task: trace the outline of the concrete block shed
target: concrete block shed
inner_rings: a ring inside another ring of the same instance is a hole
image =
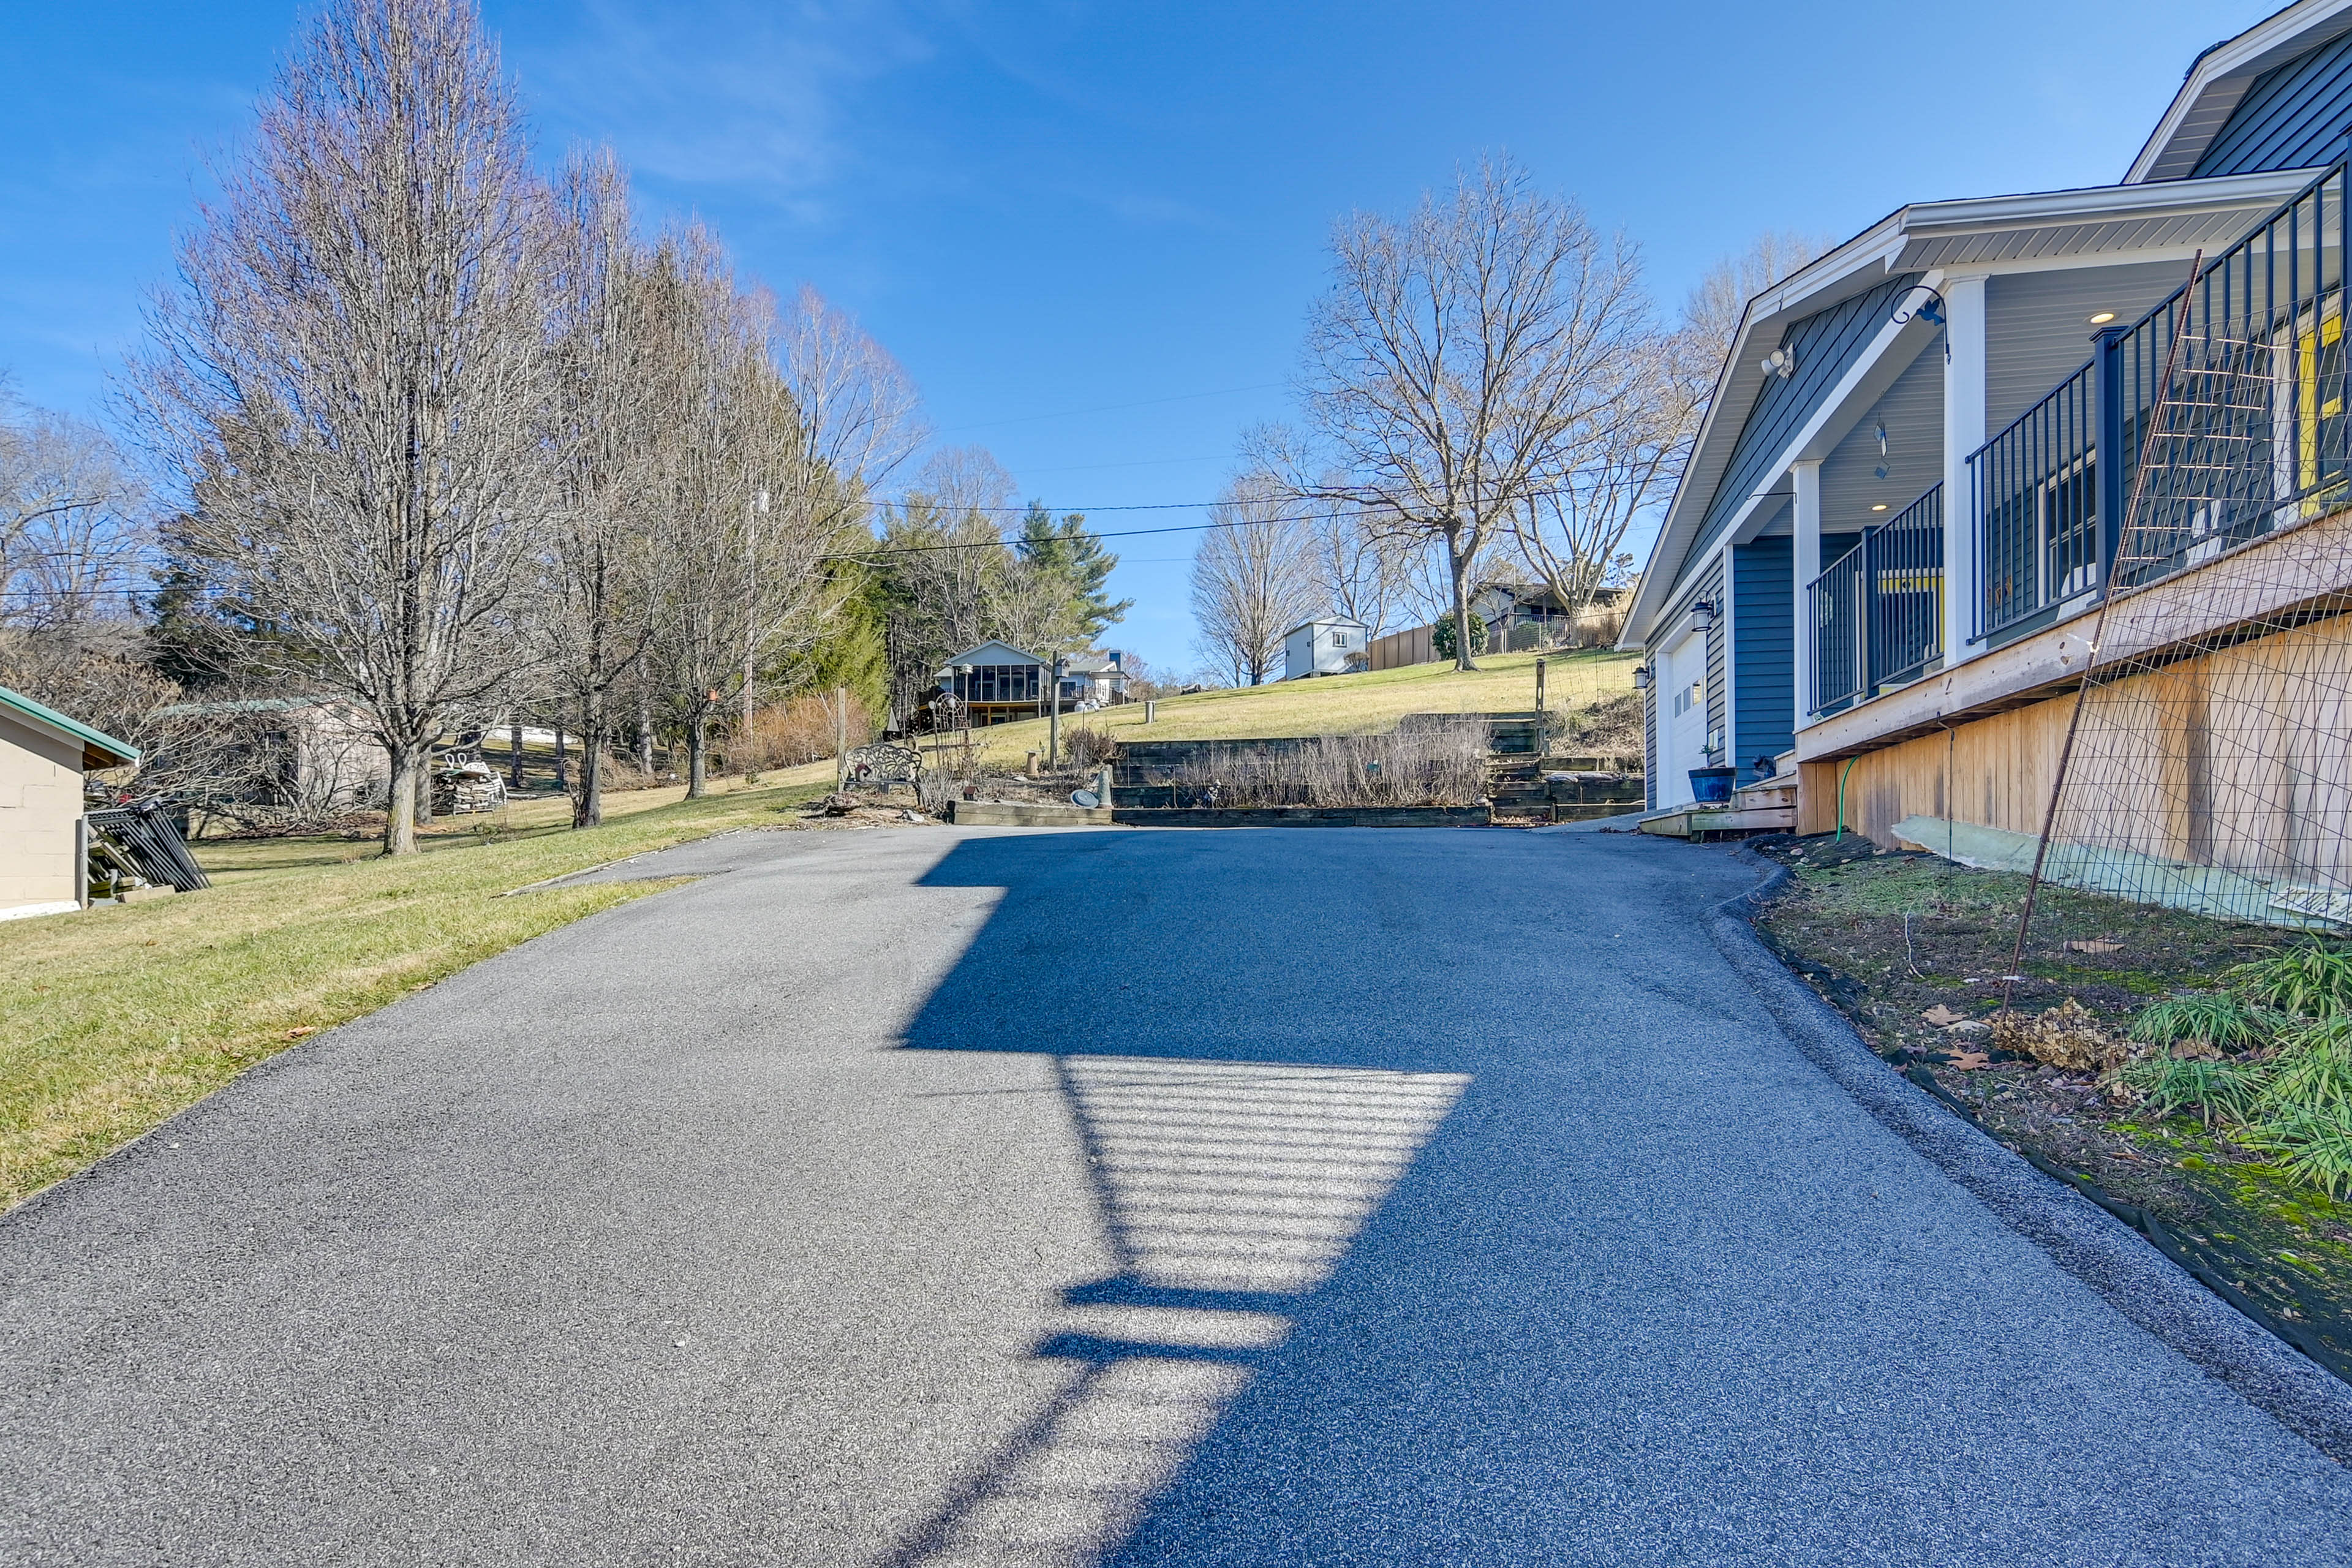
[[[128,765],[138,761],[138,751],[6,688],[0,688],[0,920],[73,910],[80,906],[83,886],[83,782],[86,772]]]

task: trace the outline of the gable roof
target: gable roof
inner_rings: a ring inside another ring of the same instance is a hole
[[[2269,134],[2273,157],[2306,158],[2340,142],[2347,126],[2318,120],[2306,126],[2294,123],[2295,105],[2249,103],[2262,89],[2280,85],[2270,74],[2352,31],[2352,0],[2298,0],[2250,28],[2203,51],[2190,66],[2179,89],[2124,178],[2125,184],[2175,181],[2207,173],[2223,173],[2252,165],[2244,160],[2208,167],[2208,156],[2227,131],[2242,140],[2252,140],[2254,132],[2231,124],[2242,107],[2276,109],[2272,123],[2261,129]],[[2262,159],[2264,167],[2288,167],[2289,163]]]
[[[16,717],[82,746],[82,766],[86,771],[123,766],[137,762],[142,753],[133,748],[5,687],[0,687],[0,710],[5,710]]]
[[[2266,173],[2149,185],[2106,186],[1907,205],[1748,300],[1720,371],[1708,412],[1640,580],[1620,646],[1637,647],[1699,552],[1732,526],[1755,493],[1738,480],[1758,463],[1768,475],[1843,378],[1869,357],[1871,342],[1887,344],[1891,310],[1853,301],[1872,296],[1891,308],[1907,277],[1933,287],[1947,270],[2000,262],[2162,249],[2215,247],[2233,242],[2304,187],[2309,176],[2296,171]],[[1786,342],[1798,348],[1796,371],[1786,382],[1760,368],[1764,354]],[[1840,374],[1816,384],[1807,374],[1807,362],[1828,357]],[[1775,415],[1793,411],[1793,420],[1749,428],[1769,399]],[[1810,397],[1790,395],[1801,381],[1814,386]],[[1906,332],[1927,333],[1916,316]],[[1855,339],[1838,328],[1873,331]],[[1819,340],[1809,353],[1807,333]]]
[[[951,674],[954,666],[961,664],[1002,666],[1010,665],[1045,665],[1046,659],[1020,649],[1000,640],[991,639],[948,658],[936,673],[942,678]]]
[[[1288,629],[1283,636],[1286,638],[1301,631],[1321,626],[1348,626],[1368,631],[1370,629],[1368,624],[1352,618],[1341,616],[1321,616],[1304,621]]]

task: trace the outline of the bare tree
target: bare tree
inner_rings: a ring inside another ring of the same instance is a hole
[[[1804,267],[1830,247],[1828,240],[1790,231],[1769,231],[1758,237],[1742,255],[1719,258],[1691,290],[1684,305],[1682,325],[1710,384],[1727,353],[1748,302],[1761,291]]]
[[[1508,516],[1507,526],[1520,563],[1544,584],[1572,626],[1619,565],[1621,546],[1634,521],[1670,498],[1689,452],[1715,369],[1691,335],[1652,329],[1624,342],[1618,355],[1595,369],[1595,395],[1583,400],[1579,415],[1556,443],[1548,471]]]
[[[709,233],[691,226],[668,237],[653,256],[659,419],[664,485],[656,551],[661,578],[652,598],[653,640],[661,660],[670,704],[688,743],[688,795],[706,793],[710,721],[740,698],[743,684],[768,658],[811,636],[832,604],[833,580],[818,568],[830,534],[772,500],[795,476],[803,433],[798,411],[772,353],[772,317],[764,300],[740,292]]]
[[[1352,504],[1407,541],[1443,545],[1450,605],[1458,625],[1467,625],[1471,574],[1481,552],[1558,463],[1559,445],[1606,384],[1598,374],[1647,329],[1635,248],[1622,237],[1600,237],[1576,205],[1540,195],[1523,169],[1499,159],[1463,174],[1444,199],[1430,194],[1405,221],[1360,214],[1339,224],[1333,241],[1337,279],[1310,319],[1304,378],[1307,415],[1342,476],[1336,484],[1287,473],[1291,493]],[[1468,638],[1456,638],[1456,667],[1473,668]]]
[[[661,501],[652,395],[658,388],[646,310],[647,267],[634,237],[625,174],[609,150],[573,155],[560,184],[551,248],[555,258],[550,337],[552,365],[548,446],[556,461],[560,490],[548,541],[548,591],[540,626],[561,705],[582,740],[582,760],[573,802],[573,825],[583,828],[600,824],[604,762],[612,733],[611,706],[615,690],[632,676],[654,632],[647,599],[655,573],[653,510]]]
[[[132,614],[153,539],[146,518],[144,488],[106,433],[92,425],[48,411],[28,409],[0,418],[0,626],[37,630],[69,627],[98,619],[127,617]]]
[[[289,679],[344,693],[362,710],[392,762],[386,852],[415,850],[413,805],[433,740],[488,709],[529,661],[521,624],[537,588],[548,469],[543,456],[545,188],[533,177],[520,115],[496,51],[469,0],[329,0],[261,103],[251,153],[220,177],[223,195],[179,246],[179,282],[150,308],[151,345],[137,363],[135,402],[149,438],[193,502],[184,540],[273,632],[254,645]]]
[[[1260,685],[1282,658],[1285,634],[1318,611],[1314,530],[1283,484],[1270,476],[1253,473],[1230,481],[1209,513],[1211,524],[1197,547],[1191,575],[1192,604],[1200,635],[1199,653],[1234,684]]]

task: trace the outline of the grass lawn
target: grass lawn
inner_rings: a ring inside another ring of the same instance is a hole
[[[501,899],[495,895],[549,878],[721,831],[790,820],[779,814],[831,788],[829,763],[768,776],[762,788],[726,779],[713,797],[686,803],[678,787],[610,796],[603,827],[572,833],[562,800],[515,802],[503,820],[465,816],[436,825],[420,856],[385,860],[370,843],[341,838],[259,840],[197,846],[216,886],[205,892],[70,915],[0,923],[0,1210],[89,1163],[276,1052],[553,928],[652,890],[655,884],[590,885]]]
[[[1426,664],[1386,670],[1202,693],[1159,701],[1157,721],[1146,731],[1139,702],[1063,720],[1110,731],[1118,738],[1168,740],[1276,737],[1385,731],[1408,713],[1527,711],[1535,707],[1535,654],[1485,655],[1476,672],[1459,673],[1447,664]],[[1631,692],[1637,657],[1605,649],[1546,655],[1548,703],[1555,710],[1588,709],[1601,700]],[[991,763],[1019,763],[1025,752],[1045,745],[1047,722],[1043,719],[995,726],[977,733]]]

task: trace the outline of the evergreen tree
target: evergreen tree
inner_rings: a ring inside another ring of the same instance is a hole
[[[1105,550],[1099,538],[1086,531],[1084,514],[1068,513],[1056,521],[1039,500],[1032,500],[1014,546],[1018,557],[1034,572],[1055,582],[1068,596],[1072,616],[1083,628],[1084,641],[1092,642],[1133,606],[1133,599],[1112,601],[1104,586],[1118,558]]]

